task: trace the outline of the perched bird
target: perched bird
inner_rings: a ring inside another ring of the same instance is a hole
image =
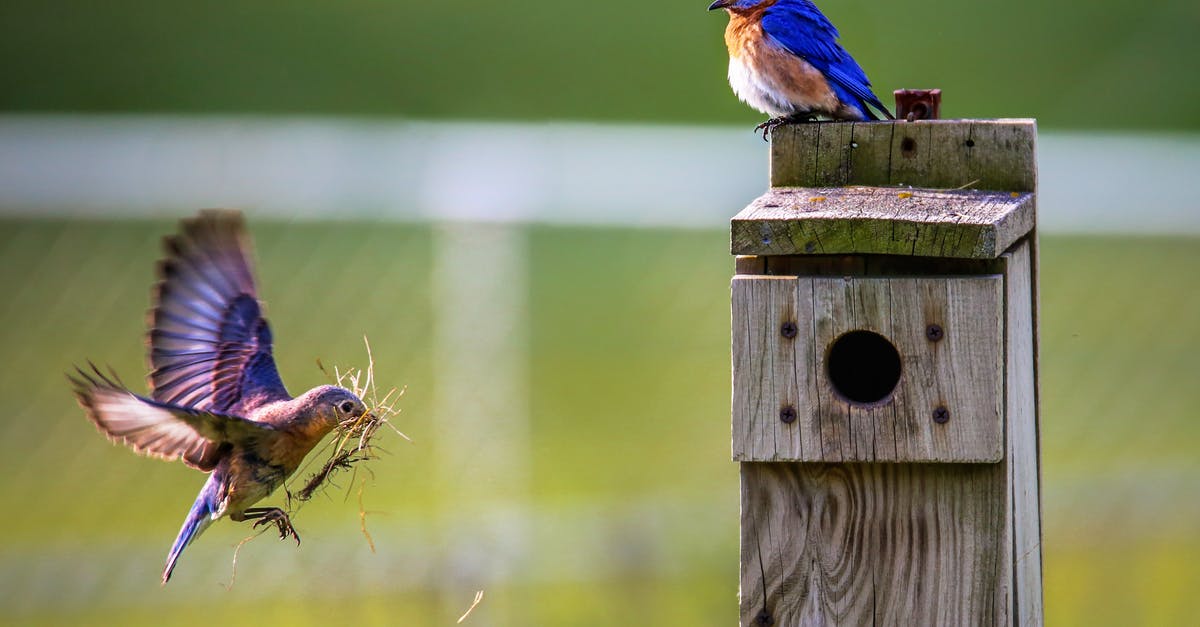
[[[181,234],[163,239],[167,257],[158,266],[160,281],[155,288],[148,337],[151,394],[148,398],[131,393],[115,375],[104,375],[93,365],[90,371],[79,369],[70,377],[77,399],[93,423],[112,440],[127,445],[139,453],[168,460],[180,459],[191,467],[210,473],[171,547],[162,576],[165,585],[184,549],[214,521],[226,515],[234,521],[257,520],[254,526],[276,523],[281,538],[298,537],[285,511],[277,507],[251,507],[281,485],[296,470],[307,453],[338,424],[368,412],[364,402],[348,389],[328,385],[317,387],[293,399],[280,380],[272,354],[272,335],[258,300],[252,269],[248,239],[239,212],[209,211],[182,222]]]
[[[839,32],[810,0],[715,0],[708,10],[725,9],[730,18],[724,35],[730,58],[728,77],[732,89],[741,100],[772,118],[755,128],[763,131],[764,140],[771,129],[783,123],[810,121],[819,115],[839,120],[877,120],[871,106],[880,111],[889,119],[894,118],[872,91],[865,72],[837,41]]]

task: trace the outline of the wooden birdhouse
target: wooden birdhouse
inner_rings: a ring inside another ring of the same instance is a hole
[[[741,466],[741,537],[740,616],[743,625],[1036,625],[1042,622],[1038,430],[1035,123],[1031,120],[931,120],[788,125],[772,135],[770,189],[732,219],[732,253],[738,256],[732,286],[732,453]]]

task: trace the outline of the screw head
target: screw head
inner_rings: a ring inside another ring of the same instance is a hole
[[[937,324],[931,324],[927,326],[926,332],[926,336],[930,341],[937,342],[944,338],[945,333],[942,327]]]
[[[762,609],[755,618],[755,623],[763,627],[771,627],[774,623],[774,619],[766,609]]]
[[[798,328],[795,322],[787,321],[781,327],[781,334],[788,339],[793,339],[797,336]]]
[[[942,405],[933,410],[932,416],[934,421],[939,424],[944,424],[948,422],[950,417],[948,409]]]
[[[797,413],[794,407],[790,405],[788,405],[781,408],[779,415],[781,421],[786,424],[791,424],[797,419]]]

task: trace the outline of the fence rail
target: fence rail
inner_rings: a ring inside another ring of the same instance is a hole
[[[749,128],[562,123],[502,123],[369,121],[342,118],[0,115],[0,214],[145,216],[189,212],[206,205],[246,208],[253,216],[320,219],[378,219],[408,221],[470,221],[722,228],[732,207],[742,206],[762,190],[768,149]],[[1200,211],[1186,187],[1176,184],[1200,170],[1200,135],[1146,135],[1042,132],[1040,138],[1040,226],[1044,232],[1200,233]]]

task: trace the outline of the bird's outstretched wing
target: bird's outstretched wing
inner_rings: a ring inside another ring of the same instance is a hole
[[[870,82],[862,68],[837,41],[839,34],[836,28],[809,0],[790,0],[774,4],[765,11],[762,18],[762,29],[773,39],[794,54],[803,58],[827,77],[832,87],[842,101],[859,107],[867,119],[879,119],[869,108],[868,104],[883,112],[889,119],[893,117],[872,91]]]
[[[180,234],[163,239],[167,257],[159,265],[160,281],[154,289],[155,306],[150,314],[149,355],[151,370],[149,380],[154,401],[205,411],[248,414],[250,410],[268,402],[290,399],[277,371],[272,354],[271,329],[261,313],[250,260],[250,249],[240,213],[233,211],[203,211],[198,217],[182,221]]]
[[[274,430],[273,426],[234,416],[182,407],[141,397],[131,392],[114,377],[106,376],[93,366],[91,372],[77,369],[76,375],[68,377],[74,386],[76,397],[92,422],[112,440],[129,446],[139,453],[168,460],[182,459],[191,466],[210,471],[217,460],[211,453],[225,443],[244,442]]]

